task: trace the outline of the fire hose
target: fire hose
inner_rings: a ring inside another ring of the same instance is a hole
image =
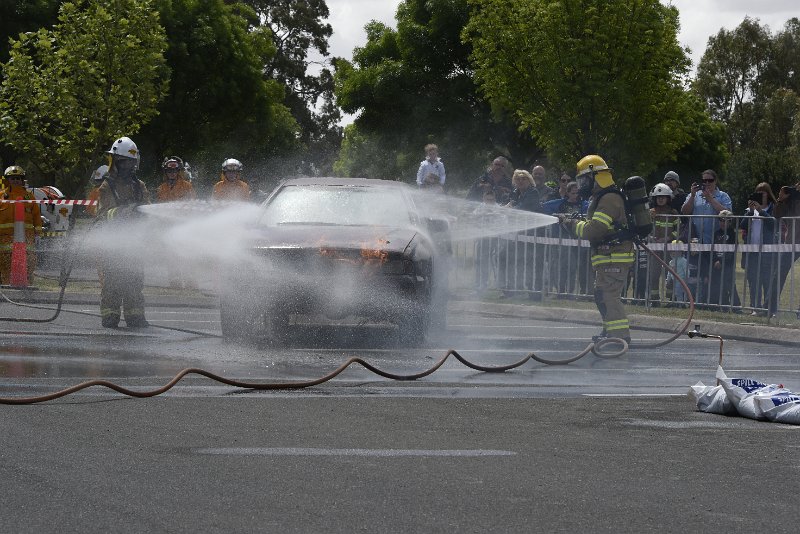
[[[452,356],[468,368],[482,372],[493,373],[502,373],[519,367],[531,360],[548,365],[566,365],[576,361],[591,352],[601,358],[615,358],[627,353],[629,346],[624,339],[610,337],[588,345],[573,357],[557,360],[544,358],[531,352],[518,362],[497,366],[482,366],[469,361],[453,349],[449,350],[429,369],[416,373],[403,375],[386,372],[357,357],[352,357],[333,371],[319,378],[301,381],[283,382],[253,382],[230,379],[199,368],[187,368],[180,371],[166,384],[159,388],[142,391],[132,390],[106,380],[91,380],[45,395],[29,397],[0,397],[0,404],[14,405],[33,404],[57,399],[94,386],[106,387],[124,395],[139,398],[147,398],[162,394],[170,390],[186,376],[191,374],[203,376],[217,382],[234,387],[253,390],[279,390],[302,389],[322,384],[334,378],[352,365],[357,364],[383,378],[400,381],[412,381],[429,376],[437,370]],[[673,335],[663,341],[631,344],[631,348],[656,348],[670,343],[685,333],[692,320],[695,308],[692,292],[686,283],[671,266],[651,250],[641,240],[637,240],[636,245],[641,247],[651,256],[657,259],[675,278],[683,287],[689,299],[689,314],[685,321]],[[61,289],[56,313],[51,318],[41,320],[8,318],[0,317],[0,321],[31,322],[47,322],[55,320],[60,313],[66,285],[69,278],[74,260],[66,266],[62,266],[60,281]],[[205,335],[211,337],[220,337],[215,335],[176,328],[159,326],[158,328]],[[620,350],[606,352],[603,347],[613,344],[620,345]],[[88,315],[96,315],[85,312],[76,312]],[[13,302],[3,294],[6,301]]]

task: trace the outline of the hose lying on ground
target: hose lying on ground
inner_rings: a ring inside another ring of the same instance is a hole
[[[181,371],[163,387],[152,390],[142,391],[132,390],[106,380],[90,380],[50,394],[31,397],[0,397],[0,404],[18,405],[39,403],[57,399],[93,386],[102,386],[132,397],[145,398],[162,394],[168,391],[187,375],[196,374],[230,386],[253,390],[277,390],[300,389],[315,386],[333,379],[354,363],[384,378],[401,381],[413,381],[430,375],[440,368],[451,355],[468,368],[483,372],[498,373],[514,369],[532,360],[549,365],[565,365],[576,361],[590,352],[602,358],[616,358],[628,352],[628,344],[621,338],[607,338],[591,344],[574,356],[560,360],[552,360],[541,357],[532,352],[519,361],[511,364],[499,366],[483,366],[470,362],[452,348],[432,367],[422,372],[406,375],[394,374],[382,370],[357,357],[351,358],[329,374],[319,378],[304,381],[286,382],[249,382],[230,379],[199,368],[188,368]],[[688,286],[669,265],[643,243],[637,243],[669,270],[681,284],[689,297],[689,315],[680,329],[668,339],[654,343],[636,343],[633,348],[654,348],[665,345],[675,340],[687,330],[694,313],[694,299]],[[65,287],[69,272],[63,277],[62,288],[56,313],[49,321],[55,320],[60,310]],[[609,344],[617,344],[622,347],[619,351],[607,352],[602,349]],[[175,328],[161,327],[167,329],[193,333],[199,333]],[[29,320],[26,322],[47,322],[43,320]]]

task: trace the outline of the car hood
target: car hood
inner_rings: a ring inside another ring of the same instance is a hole
[[[373,226],[340,226],[318,225],[286,225],[262,228],[252,233],[252,245],[257,248],[352,249],[378,249],[393,253],[403,253],[407,248],[417,233],[417,229]]]

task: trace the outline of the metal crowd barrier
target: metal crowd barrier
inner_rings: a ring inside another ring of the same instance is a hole
[[[719,216],[679,215],[680,225],[674,240],[681,238],[683,242],[647,240],[648,247],[674,265],[690,287],[698,307],[730,313],[741,313],[771,317],[780,312],[800,314],[800,268],[797,261],[800,257],[800,217],[776,220],[762,217],[731,216],[726,224],[731,227],[736,240],[712,239],[721,225]],[[593,300],[593,278],[589,260],[589,243],[569,235],[558,224],[542,228],[460,242],[454,248],[456,271],[454,281],[459,289],[473,291],[479,295],[489,291],[497,291],[499,297],[540,299]],[[634,262],[622,297],[627,303],[646,307],[685,306],[687,301],[681,287],[662,266],[642,249],[636,249]],[[760,232],[761,239],[754,242],[752,236],[743,236],[743,231],[752,228]],[[769,223],[775,225],[770,237],[766,237]],[[794,227],[798,243],[787,242],[792,240]]]

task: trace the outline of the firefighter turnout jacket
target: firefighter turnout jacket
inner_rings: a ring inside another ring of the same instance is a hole
[[[589,206],[586,220],[575,222],[575,232],[579,238],[588,240],[591,246],[591,262],[593,267],[600,265],[617,263],[630,265],[634,261],[633,242],[628,240],[618,242],[606,241],[620,230],[627,227],[627,219],[624,200],[621,194],[613,186],[601,190],[594,196]]]
[[[0,206],[0,283],[5,284],[9,283],[11,267],[11,257],[14,239],[16,204],[11,202],[2,202]],[[24,232],[27,256],[27,272],[28,278],[30,282],[36,266],[35,245],[35,238],[42,234],[42,222],[40,206],[36,203],[24,203]],[[9,186],[1,197],[6,200],[35,200],[34,194],[21,186]]]

